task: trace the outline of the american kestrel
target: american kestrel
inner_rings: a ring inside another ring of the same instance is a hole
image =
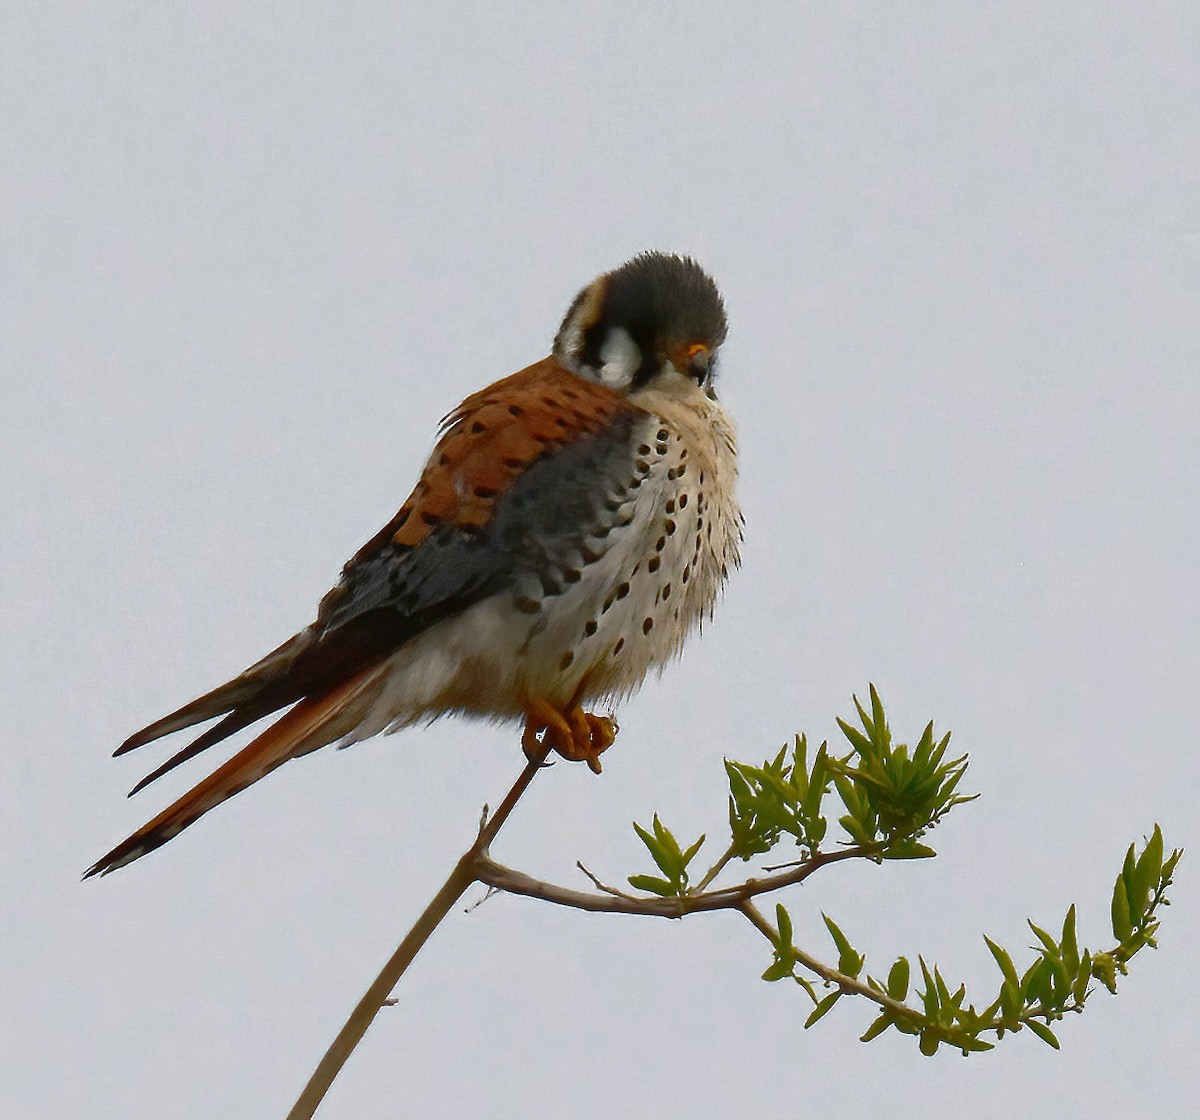
[[[648,251],[593,281],[571,303],[547,358],[468,397],[448,418],[417,485],[396,516],[347,563],[337,585],[322,599],[314,622],[236,678],[129,737],[116,755],[218,716],[219,721],[139,782],[133,793],[222,739],[281,709],[290,709],[213,773],[93,865],[86,875],[109,873],[165,843],[209,810],[288,760],[335,742],[346,744],[453,712],[524,723],[523,746],[528,756],[546,747],[600,772],[599,756],[614,740],[614,722],[583,708],[629,696],[652,668],[664,665],[711,611],[719,590],[739,558],[742,519],[735,497],[736,462],[733,424],[712,391],[716,357],[727,331],[723,302],[711,278],[690,258]]]

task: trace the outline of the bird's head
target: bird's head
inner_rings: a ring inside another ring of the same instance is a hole
[[[554,356],[573,373],[623,392],[647,386],[656,378],[673,372],[689,377],[711,393],[717,353],[727,331],[723,301],[713,281],[693,259],[659,252],[644,252],[613,271],[603,274],[582,290],[571,305],[555,338]]]

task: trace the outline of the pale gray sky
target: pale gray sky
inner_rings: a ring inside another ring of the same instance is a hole
[[[515,735],[454,721],[289,765],[141,863],[82,885],[81,870],[205,771],[204,761],[127,803],[123,794],[163,752],[108,758],[127,733],[239,670],[306,622],[342,563],[404,500],[443,416],[464,394],[545,354],[567,302],[588,279],[645,247],[691,252],[716,276],[730,309],[720,391],[741,424],[746,561],[704,639],[620,712],[621,734],[600,778],[565,764],[540,777],[495,852],[508,863],[577,886],[576,858],[611,880],[647,868],[628,824],[658,811],[682,832],[719,834],[725,817],[721,755],[761,760],[798,729],[823,737],[874,679],[903,738],[934,717],[974,759],[968,785],[984,794],[938,834],[936,862],[823,873],[790,899],[800,935],[823,950],[819,911],[830,911],[882,970],[894,954],[925,952],[985,995],[996,978],[980,932],[1021,949],[1026,915],[1053,924],[1075,900],[1085,940],[1104,943],[1112,881],[1127,844],[1160,821],[1170,842],[1196,850],[1200,425],[1200,13],[1193,4],[841,3],[755,5],[395,4],[21,5],[0,40],[5,523],[0,938],[0,1113],[7,1117],[281,1117],[346,1014],[521,764]],[[859,1045],[871,1012],[849,1000],[809,1033],[801,993],[756,979],[770,958],[759,935],[729,915],[671,924],[587,916],[505,897],[446,922],[336,1085],[320,1117],[564,1117],[1185,1116],[1200,1095],[1195,948],[1200,939],[1200,887],[1185,860],[1157,952],[1137,960],[1121,994],[1064,1023],[1058,1055],[1025,1034],[986,1056],[923,1058],[899,1035]]]

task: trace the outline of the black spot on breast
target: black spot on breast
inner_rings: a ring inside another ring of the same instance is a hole
[[[514,599],[514,605],[515,609],[522,613],[529,614],[535,614],[540,612],[542,606],[537,601],[527,596],[519,596]]]
[[[661,594],[664,601],[670,597],[672,590],[672,585],[668,583],[663,586]]]
[[[481,486],[476,486],[473,491],[474,495],[482,499],[490,499],[497,496],[498,490],[489,487]]]
[[[647,562],[647,570],[651,573],[657,572],[661,565],[661,558],[658,556],[653,556]]]
[[[570,666],[574,659],[574,653],[571,651],[567,651],[562,657],[560,661],[560,670],[565,670]]]
[[[563,586],[551,577],[544,575],[541,578],[541,584],[544,595],[549,596],[556,596],[562,593],[564,589]]]
[[[678,502],[679,508],[682,509],[687,507],[689,498],[687,493],[682,493],[679,497]],[[672,512],[669,508],[667,512]]]
[[[676,530],[676,524],[674,520],[666,519],[664,522],[664,529],[667,535],[669,536],[673,535]]]
[[[487,426],[484,422],[477,420],[471,425],[470,432],[477,434],[487,430]]]
[[[669,499],[664,507],[667,514],[673,514],[676,509],[676,504],[674,499]]]
[[[689,582],[691,569],[690,564],[685,566],[681,574],[681,582],[685,583]]]
[[[642,443],[637,449],[637,454],[641,456],[646,456],[650,454],[652,449],[649,444]]]
[[[625,638],[620,638],[613,647],[612,654],[613,657],[617,656],[621,651],[625,643]]]
[[[564,569],[561,574],[563,579],[566,583],[573,584],[579,582],[582,577],[582,573],[576,569]]]
[[[630,590],[630,586],[629,582],[622,582],[616,590],[616,599],[623,599],[628,596]]]
[[[658,442],[664,442],[668,440],[670,435],[668,429],[664,428],[659,428],[656,438]]]
[[[519,417],[524,414],[524,410],[518,405],[513,404],[508,407],[508,412],[515,417]]]
[[[666,537],[662,536],[656,541],[655,548],[657,552],[662,552],[666,545]]]
[[[596,619],[593,618],[586,621],[584,628],[584,634],[589,637],[594,635],[597,632],[598,624]]]
[[[642,628],[644,634],[648,635],[654,627],[654,620],[650,617],[646,617],[643,621]]]

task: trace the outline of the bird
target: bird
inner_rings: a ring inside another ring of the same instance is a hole
[[[738,566],[744,521],[736,497],[737,460],[734,424],[714,392],[718,352],[728,333],[724,302],[712,278],[690,257],[648,250],[590,282],[571,302],[547,357],[469,396],[443,420],[439,438],[412,493],[392,519],[347,562],[312,623],[233,679],[136,732],[116,749],[117,756],[196,725],[218,721],[138,782],[130,796],[210,747],[269,715],[283,714],[207,777],[92,865],[84,877],[108,874],[165,844],[213,808],[287,761],[335,742],[341,746],[452,713],[523,725],[520,744],[530,759],[552,752],[601,773],[600,755],[615,741],[614,719],[587,709],[623,700],[679,653],[685,639],[708,619],[731,570]]]

